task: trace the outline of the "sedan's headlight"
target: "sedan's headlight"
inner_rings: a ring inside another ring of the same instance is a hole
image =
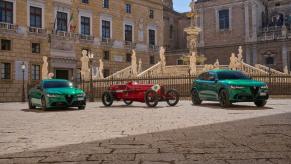
[[[230,86],[231,89],[244,89],[246,87],[240,86]]]
[[[268,85],[264,85],[266,86],[262,86],[261,89],[268,89],[269,88]]]
[[[84,93],[80,93],[82,94],[78,94],[77,97],[85,97],[87,95]]]
[[[60,96],[56,94],[55,94],[46,94],[46,96],[50,98],[55,98]]]

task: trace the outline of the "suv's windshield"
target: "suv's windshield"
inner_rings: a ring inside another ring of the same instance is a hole
[[[46,83],[45,81],[43,87],[46,88],[66,88],[71,87],[73,86],[71,82],[67,81],[47,81]]]
[[[238,79],[249,79],[251,78],[246,75],[240,72],[218,72],[217,75],[219,80],[222,80],[235,79],[233,80]]]

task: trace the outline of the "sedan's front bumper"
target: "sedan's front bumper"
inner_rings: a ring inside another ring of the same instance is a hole
[[[245,87],[247,88],[239,89],[229,89],[229,98],[231,102],[252,102],[260,100],[267,100],[269,97],[268,89],[264,89],[257,87],[258,88],[252,87]]]
[[[48,108],[59,107],[75,107],[86,106],[86,97],[82,97],[72,96],[69,97],[65,95],[60,95],[62,96],[54,97],[47,98],[47,106]]]

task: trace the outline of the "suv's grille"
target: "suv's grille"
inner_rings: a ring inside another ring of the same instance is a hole
[[[260,87],[250,87],[250,89],[253,95],[257,95],[260,89]]]
[[[73,99],[73,95],[66,95],[65,98],[66,96],[66,101],[70,104],[71,104]]]

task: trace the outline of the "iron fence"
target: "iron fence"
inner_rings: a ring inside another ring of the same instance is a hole
[[[193,80],[195,80],[196,76],[183,75],[185,76],[152,76],[148,77],[130,78],[116,78],[106,79],[94,80],[92,87],[89,82],[83,82],[77,83],[77,87],[81,88],[85,90],[88,96],[93,96],[96,100],[100,100],[104,91],[108,90],[108,87],[114,84],[124,84],[128,82],[133,81],[144,84],[159,84],[164,86],[166,90],[169,89],[176,89],[180,94],[181,98],[186,99],[190,99],[191,94],[190,92],[193,84]],[[270,95],[291,95],[291,76],[283,75],[278,76],[272,75],[259,75],[255,76],[252,76],[253,79],[265,82],[268,84],[270,91]]]

